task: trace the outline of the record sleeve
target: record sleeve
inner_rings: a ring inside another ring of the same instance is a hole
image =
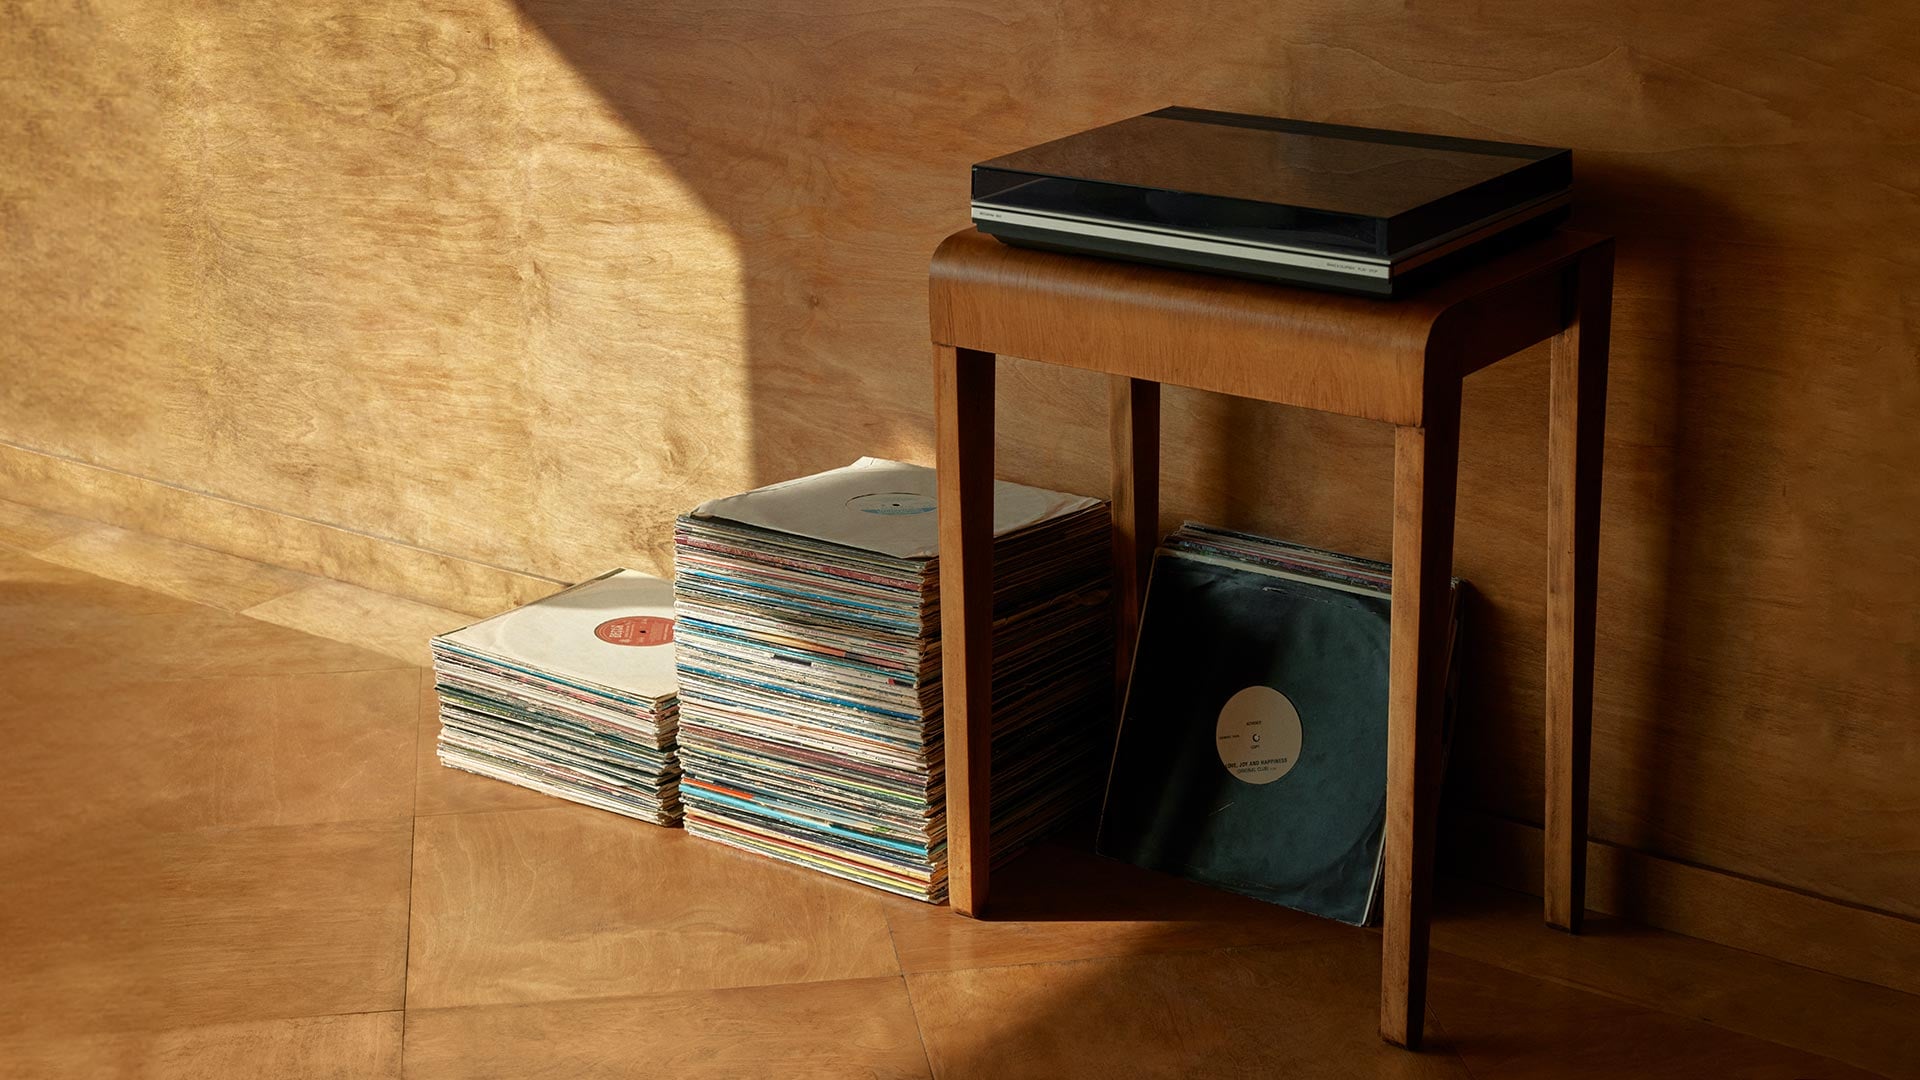
[[[1096,848],[1103,854],[1353,924],[1365,924],[1372,917],[1385,818],[1389,598],[1385,591],[1341,581],[1324,580],[1208,555],[1162,548],[1154,566]]]
[[[695,518],[719,518],[772,531],[903,559],[929,560],[937,554],[936,474],[933,468],[865,456],[848,466],[703,503],[690,514]],[[994,535],[1001,536],[1077,511],[1100,505],[1100,500],[1048,491],[1003,481],[995,481]]]
[[[672,582],[630,570],[620,569],[435,639],[452,648],[511,663],[516,667],[647,698],[667,698],[675,694],[677,682],[673,650],[674,619]]]

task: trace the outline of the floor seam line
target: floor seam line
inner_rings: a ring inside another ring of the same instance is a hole
[[[901,987],[907,998],[911,1015],[916,1029],[916,1037],[921,1047],[930,1080],[937,1080],[925,1034],[904,965],[901,959],[898,944],[890,918],[885,918],[884,921],[890,947],[894,957]]]
[[[532,1008],[546,1006],[645,1000],[691,994],[718,994],[789,987],[807,987],[837,983],[859,983],[894,980],[904,976],[884,973],[871,975],[844,976],[831,978],[749,983],[734,985],[701,987],[697,986],[641,992],[543,998],[520,1001],[475,1002],[441,1005],[422,1005],[418,1011],[425,1012],[484,1009]]]
[[[419,744],[419,729],[421,722],[421,702],[429,682],[427,668],[418,668],[413,715],[415,728],[412,743],[412,817],[408,853],[406,921],[406,932],[403,936],[402,969],[401,1027],[399,1053],[399,1064],[402,1077],[406,1075],[407,1033],[409,1015],[412,908],[419,814],[418,807],[421,768]]]
[[[938,1074],[931,1061],[931,1052],[918,1011],[911,984],[904,971],[898,976],[909,1005],[909,1009],[915,1025],[917,1039],[922,1049],[924,1060],[927,1066],[927,1074],[931,1080],[938,1080]]]
[[[1452,1038],[1433,1003],[1432,997],[1428,996],[1425,1005],[1430,1040],[1433,1035],[1437,1034],[1442,1042],[1445,1053],[1458,1063],[1467,1080],[1478,1080],[1477,1075],[1457,1044]]]

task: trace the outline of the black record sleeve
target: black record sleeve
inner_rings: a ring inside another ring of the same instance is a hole
[[[1105,855],[1354,924],[1365,924],[1372,917],[1385,816],[1387,693],[1390,603],[1386,595],[1163,548],[1157,558],[1142,619],[1141,634],[1096,847]],[[1246,742],[1260,734],[1272,754]],[[1288,756],[1290,729],[1297,732],[1297,750]]]

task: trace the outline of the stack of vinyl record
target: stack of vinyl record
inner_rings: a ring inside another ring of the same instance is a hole
[[[919,899],[938,902],[947,891],[934,472],[923,467],[867,458],[847,467],[705,504],[679,520],[675,536],[684,783],[688,829],[695,835]],[[995,492],[992,826],[996,857],[1003,857],[1093,798],[1110,727],[1109,515],[1105,502],[1001,482]]]
[[[680,819],[672,586],[664,580],[621,568],[531,604],[433,639],[432,650],[442,725],[437,756],[446,765],[665,826]]]
[[[1096,847],[1103,854],[1347,922],[1365,925],[1377,912],[1385,817],[1391,569],[1387,564],[1188,523],[1157,552]],[[1461,583],[1456,580],[1448,652],[1450,666],[1456,644]]]

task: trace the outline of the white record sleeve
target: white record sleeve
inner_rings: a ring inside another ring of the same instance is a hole
[[[643,698],[656,699],[675,695],[677,686],[673,640],[674,618],[672,582],[628,569],[617,569],[545,598],[439,637],[436,641],[508,662],[536,674],[583,682]]]
[[[869,457],[842,468],[703,503],[692,512],[695,518],[716,518],[901,559],[931,559],[937,555],[936,473],[933,468]],[[1003,536],[1036,524],[1098,505],[1098,500],[996,480],[994,536]]]

